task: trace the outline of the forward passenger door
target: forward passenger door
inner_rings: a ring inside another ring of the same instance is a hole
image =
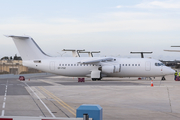
[[[145,67],[145,69],[146,71],[150,71],[151,69],[151,62],[148,61],[144,64],[146,64]]]

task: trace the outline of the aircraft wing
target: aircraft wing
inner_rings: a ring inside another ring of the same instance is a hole
[[[180,50],[165,50],[163,51],[174,52],[180,52]]]
[[[80,61],[79,63],[84,64],[98,63],[101,62],[111,61],[115,58],[98,58],[100,59],[96,58],[98,59],[89,59]]]

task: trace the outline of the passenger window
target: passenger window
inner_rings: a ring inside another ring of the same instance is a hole
[[[130,67],[130,64],[129,65]]]
[[[58,65],[61,66],[61,64]]]
[[[67,66],[67,64],[64,65]]]
[[[61,65],[64,66],[64,64]]]
[[[134,66],[134,64],[131,65]]]
[[[134,65],[137,66],[137,64]]]
[[[127,64],[126,65],[127,67]]]
[[[76,66],[76,64],[73,65]]]
[[[140,64],[137,65],[140,66]]]

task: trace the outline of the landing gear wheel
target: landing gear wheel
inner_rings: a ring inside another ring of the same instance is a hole
[[[92,78],[92,81],[96,81],[96,78]]]
[[[163,76],[161,80],[166,80],[164,76]]]

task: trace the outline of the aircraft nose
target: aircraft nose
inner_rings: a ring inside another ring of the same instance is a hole
[[[171,75],[175,73],[175,72],[176,71],[171,68],[167,67],[165,73],[167,75]]]
[[[171,69],[171,74],[174,74],[175,72],[175,70]]]

